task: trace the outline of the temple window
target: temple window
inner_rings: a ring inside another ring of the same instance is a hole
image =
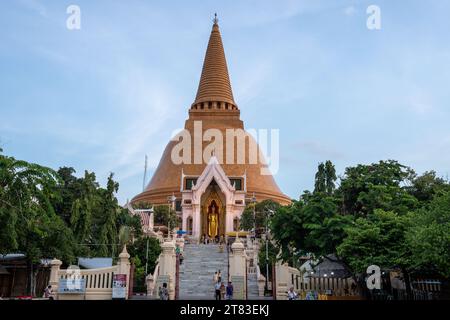
[[[231,185],[234,185],[236,190],[242,190],[242,179],[238,178],[231,178],[230,181]]]
[[[194,185],[196,184],[197,180],[197,178],[186,178],[185,181],[185,190],[191,190]]]
[[[176,200],[175,205],[175,211],[177,212],[181,212],[182,210],[181,204],[181,200]]]

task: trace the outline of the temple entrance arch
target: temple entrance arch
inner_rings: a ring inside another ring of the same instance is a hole
[[[191,221],[188,219],[192,216],[192,240],[199,241],[205,236],[213,237],[217,236],[226,238],[228,233],[234,230],[233,219],[240,216],[245,208],[245,190],[236,190],[235,186],[231,184],[230,179],[225,173],[214,154],[200,176],[186,175],[182,169],[182,186],[185,186],[188,179],[192,180],[195,176],[195,182],[188,188],[182,187],[182,212],[183,230],[190,230]],[[245,181],[245,173],[242,177]]]
[[[207,236],[211,239],[215,239],[218,237],[225,236],[226,228],[226,214],[225,197],[223,193],[217,184],[213,178],[211,182],[201,197],[201,236]]]

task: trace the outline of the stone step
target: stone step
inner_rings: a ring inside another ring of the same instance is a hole
[[[226,281],[228,277],[227,273],[228,265],[228,260],[227,251],[219,252],[219,246],[214,244],[202,245],[187,244],[185,245],[183,254],[184,258],[183,264],[180,265],[180,285],[179,298],[182,299],[196,300],[201,299],[214,299],[214,283],[213,278],[216,271],[221,270],[222,278]]]

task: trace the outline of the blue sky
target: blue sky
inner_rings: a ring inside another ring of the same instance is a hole
[[[373,1],[340,0],[274,1],[107,1],[17,0],[0,4],[0,144],[5,154],[52,167],[73,166],[80,176],[85,169],[96,172],[99,182],[104,185],[110,171],[120,183],[119,199],[122,203],[142,190],[144,155],[149,155],[149,180],[174,129],[182,127],[195,96],[214,12],[218,14],[234,95],[247,128],[280,128],[280,169],[275,177],[281,189],[295,199],[303,190],[312,188],[317,163],[329,159],[335,163],[339,174],[348,166],[393,158],[421,172],[433,169],[446,178],[450,171],[450,2],[445,0]],[[366,7],[376,3],[381,9],[381,30],[371,31],[366,28]],[[66,9],[71,3],[81,7],[81,30],[66,29]]]

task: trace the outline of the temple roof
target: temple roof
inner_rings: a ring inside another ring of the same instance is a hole
[[[217,17],[215,17],[204,61],[200,80],[194,105],[204,102],[220,102],[229,103],[236,107],[234,100],[229,76],[227,66],[224,50],[218,23]]]

